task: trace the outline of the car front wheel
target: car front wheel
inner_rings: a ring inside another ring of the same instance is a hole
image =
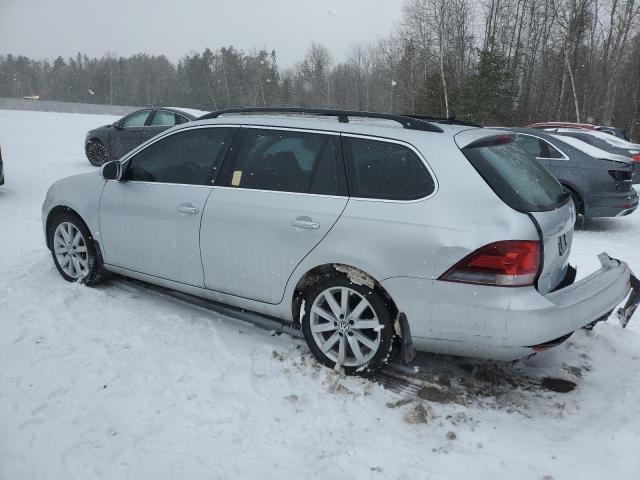
[[[107,160],[107,155],[106,148],[103,143],[97,140],[92,140],[87,144],[86,149],[86,154],[89,161],[93,166],[100,166],[104,164]]]
[[[331,368],[338,364],[349,374],[364,370],[375,370],[385,365],[391,356],[393,335],[393,321],[387,301],[380,293],[363,285],[354,284],[347,278],[341,275],[331,275],[319,281],[304,294],[302,325],[303,334],[310,349],[316,358],[323,364]]]
[[[90,285],[100,282],[103,276],[102,266],[88,229],[78,217],[70,213],[64,213],[57,216],[53,221],[49,230],[49,243],[56,268],[64,279],[70,282],[79,282]]]

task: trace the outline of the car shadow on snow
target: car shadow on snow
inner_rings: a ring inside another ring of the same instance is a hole
[[[550,400],[561,394],[570,392],[579,386],[580,380],[591,368],[588,355],[573,347],[573,342],[571,338],[566,343],[544,354],[544,359],[533,358],[512,362],[500,362],[420,352],[409,365],[403,365],[396,359],[384,369],[374,372],[364,372],[360,375],[363,379],[380,385],[400,395],[402,399],[386,406],[393,408],[415,402],[425,402],[494,408],[509,411],[516,411],[526,414],[532,399],[542,397],[542,405],[548,405],[552,411],[555,402]],[[118,296],[123,294],[136,296],[159,295],[179,300],[184,304],[223,314],[231,319],[250,323],[265,331],[265,336],[287,334],[298,339],[295,351],[302,355],[301,370],[304,366],[314,365],[320,368],[300,338],[291,327],[284,330],[271,320],[256,314],[240,311],[206,300],[137,281],[120,279],[105,286],[107,294]],[[274,352],[274,357],[283,360],[288,354]]]

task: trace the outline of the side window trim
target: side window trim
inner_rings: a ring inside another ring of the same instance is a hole
[[[341,133],[342,150],[350,198],[365,201],[392,203],[414,203],[423,201],[431,198],[436,195],[439,189],[439,182],[433,170],[430,165],[418,149],[411,144],[405,141],[374,136],[346,133]],[[349,138],[354,138],[401,145],[411,150],[423,164],[427,170],[433,181],[434,185],[433,191],[429,194],[421,198],[408,200],[400,199],[390,199],[363,197],[357,196],[357,189],[355,186],[355,174],[354,167],[347,144]]]
[[[223,188],[231,188],[235,190],[250,190],[284,194],[338,197],[348,197],[349,193],[347,183],[345,162],[342,145],[340,139],[340,133],[332,131],[316,130],[297,128],[281,127],[254,125],[240,125],[226,156],[216,182],[215,186]],[[272,130],[285,132],[308,133],[323,135],[334,137],[336,159],[338,191],[338,195],[331,195],[315,193],[289,192],[287,191],[271,190],[248,189],[241,187],[232,187],[231,182],[234,170],[238,162],[238,157],[248,132],[253,129],[256,130]]]
[[[224,167],[239,131],[238,125],[230,124],[216,124],[214,125],[201,125],[182,128],[178,130],[159,135],[150,143],[145,143],[130,152],[126,158],[121,160],[121,169],[123,177],[130,164],[130,163],[137,155],[158,142],[177,134],[191,130],[202,129],[225,128],[233,129],[231,136],[231,140],[224,151],[220,153],[223,157],[221,164],[220,171],[216,178],[216,182],[213,184],[213,178],[214,172],[212,168],[207,179],[207,185],[203,185],[183,184],[167,182],[153,182],[138,180],[125,180],[123,181],[145,184],[178,185],[205,188],[211,188],[216,185],[218,181],[224,173]]]

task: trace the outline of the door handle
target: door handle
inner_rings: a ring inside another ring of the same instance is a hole
[[[320,224],[316,222],[312,221],[311,217],[305,216],[301,216],[292,221],[291,224],[292,226],[301,228],[310,229],[316,229],[320,228]]]
[[[189,203],[179,205],[176,212],[181,213],[192,215],[197,214],[199,213],[199,209],[191,204]]]

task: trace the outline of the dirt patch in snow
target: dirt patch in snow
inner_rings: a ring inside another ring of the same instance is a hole
[[[475,406],[504,410],[508,412],[516,411],[527,415],[532,400],[540,405],[550,414],[557,414],[555,397],[575,390],[579,383],[591,370],[587,356],[577,355],[576,365],[565,363],[560,365],[549,363],[549,367],[544,369],[533,368],[525,362],[494,362],[425,354],[421,354],[411,366],[405,366],[395,363],[390,365],[387,370],[374,373],[367,376],[370,380],[398,393],[406,398],[386,406],[394,408],[406,405],[408,399],[446,405]]]

